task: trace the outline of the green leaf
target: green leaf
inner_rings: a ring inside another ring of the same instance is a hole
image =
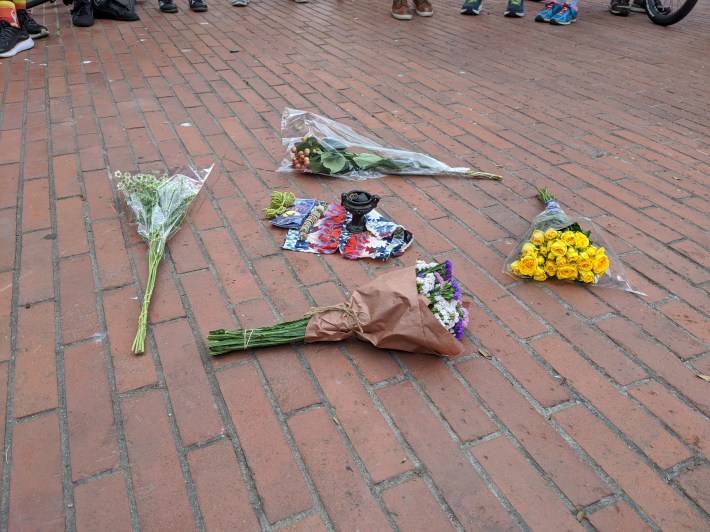
[[[347,160],[342,154],[335,152],[330,152],[322,154],[320,163],[328,169],[328,173],[332,174],[336,174],[344,170],[348,164]]]
[[[361,153],[355,154],[352,158],[353,163],[360,168],[365,170],[379,166],[382,166],[382,164],[386,159],[377,155],[369,153]]]

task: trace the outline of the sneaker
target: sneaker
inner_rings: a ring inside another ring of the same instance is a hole
[[[127,8],[117,0],[102,0],[100,6],[94,5],[93,10],[95,19],[105,19],[121,21],[135,21],[140,20],[139,16],[133,11]]]
[[[629,9],[631,12],[644,13],[646,12],[645,1],[646,0],[633,0],[633,1],[630,5]]]
[[[94,23],[94,18],[91,0],[74,0],[74,9],[70,12],[73,25],[77,27],[91,27]]]
[[[410,8],[408,4],[407,0],[393,0],[391,12],[392,16],[396,19],[401,20],[411,20],[413,16]]]
[[[555,25],[568,25],[571,23],[576,22],[578,13],[578,11],[570,6],[569,4],[565,3],[560,11],[549,20],[550,24]]]
[[[33,39],[37,39],[47,37],[49,33],[46,27],[36,22],[32,17],[29,10],[17,10],[18,21],[20,25],[28,34]]]
[[[460,12],[464,15],[479,15],[481,10],[482,0],[466,0],[463,5]]]
[[[13,57],[18,53],[32,48],[35,42],[30,38],[25,29],[14,27],[4,20],[0,20],[0,57],[5,58]]]
[[[171,0],[159,0],[159,7],[160,11],[167,13],[177,13],[178,9],[177,5]]]
[[[194,12],[204,12],[208,10],[208,7],[204,0],[189,0],[189,5],[190,9]]]
[[[554,1],[550,1],[540,13],[535,17],[535,21],[540,22],[548,22],[562,9],[562,5]]]
[[[246,7],[248,4],[248,0],[234,0],[231,5],[233,6],[240,7]]]
[[[523,17],[524,15],[523,0],[508,0],[506,11],[504,13],[504,17]]]
[[[427,17],[433,16],[433,8],[429,0],[413,0],[415,5],[415,12],[418,16]]]
[[[623,17],[628,16],[630,8],[629,4],[629,0],[610,0],[609,11],[614,15]]]

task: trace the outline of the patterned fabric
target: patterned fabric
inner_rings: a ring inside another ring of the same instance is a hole
[[[322,218],[315,224],[304,241],[299,240],[299,231],[295,229],[289,230],[282,248],[287,250],[325,254],[331,254],[339,251],[345,259],[373,258],[385,260],[401,255],[412,242],[412,237],[411,233],[374,210],[365,215],[365,224],[368,231],[361,233],[352,233],[345,227],[352,217],[341,205],[333,203],[328,206]]]

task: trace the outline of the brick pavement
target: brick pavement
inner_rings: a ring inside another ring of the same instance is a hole
[[[1,530],[389,530],[710,530],[710,385],[696,374],[710,374],[708,307],[710,74],[707,69],[709,7],[703,1],[686,21],[667,29],[652,25],[644,15],[612,18],[604,1],[581,2],[579,23],[566,29],[533,22],[540,5],[528,1],[525,19],[505,20],[503,0],[486,0],[480,17],[461,17],[458,3],[436,1],[433,19],[392,20],[387,2],[255,0],[243,10],[212,0],[208,13],[161,14],[154,3],[139,3],[140,23],[98,22],[90,29],[73,28],[61,1],[34,9],[53,34],[30,51],[0,62],[0,175],[0,352]],[[386,178],[359,184],[382,197],[379,209],[414,231],[415,243],[400,259],[386,263],[282,252],[283,233],[262,219],[261,212],[274,188],[334,201],[353,183],[276,173],[281,156],[279,118],[285,106],[315,111],[401,146],[427,152],[445,162],[503,174],[502,183],[449,178]],[[219,327],[256,326],[299,317],[312,305],[331,305],[380,272],[414,263],[417,258],[453,260],[473,309],[464,355],[454,359],[381,351],[359,342],[286,346],[210,359],[205,346],[206,331]],[[647,296],[606,289],[519,283],[501,273],[502,259],[539,209],[534,186],[550,186],[569,210],[592,218],[607,229],[629,277]],[[146,355],[130,355],[147,264],[145,247],[114,206],[113,171],[162,170],[185,163],[216,165],[197,208],[169,245],[153,299]]]

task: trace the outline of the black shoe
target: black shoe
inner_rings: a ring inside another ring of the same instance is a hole
[[[13,57],[19,52],[30,49],[34,46],[34,41],[30,38],[28,33],[23,29],[12,26],[4,20],[0,20],[0,57],[4,58]]]
[[[204,12],[208,10],[208,7],[204,0],[189,0],[189,5],[191,10],[195,12]]]
[[[72,25],[79,27],[91,27],[94,23],[94,18],[91,0],[76,0],[74,3],[74,8],[71,12]]]
[[[107,19],[121,21],[136,21],[140,20],[139,16],[133,11],[128,9],[122,4],[116,0],[102,0],[100,5],[94,5],[93,11],[95,19]]]
[[[38,23],[32,18],[29,10],[17,10],[18,21],[20,25],[29,35],[33,39],[37,39],[47,37],[49,33],[46,27]]]
[[[159,0],[159,7],[162,12],[169,13],[174,13],[178,12],[178,8],[176,4],[171,0]]]

